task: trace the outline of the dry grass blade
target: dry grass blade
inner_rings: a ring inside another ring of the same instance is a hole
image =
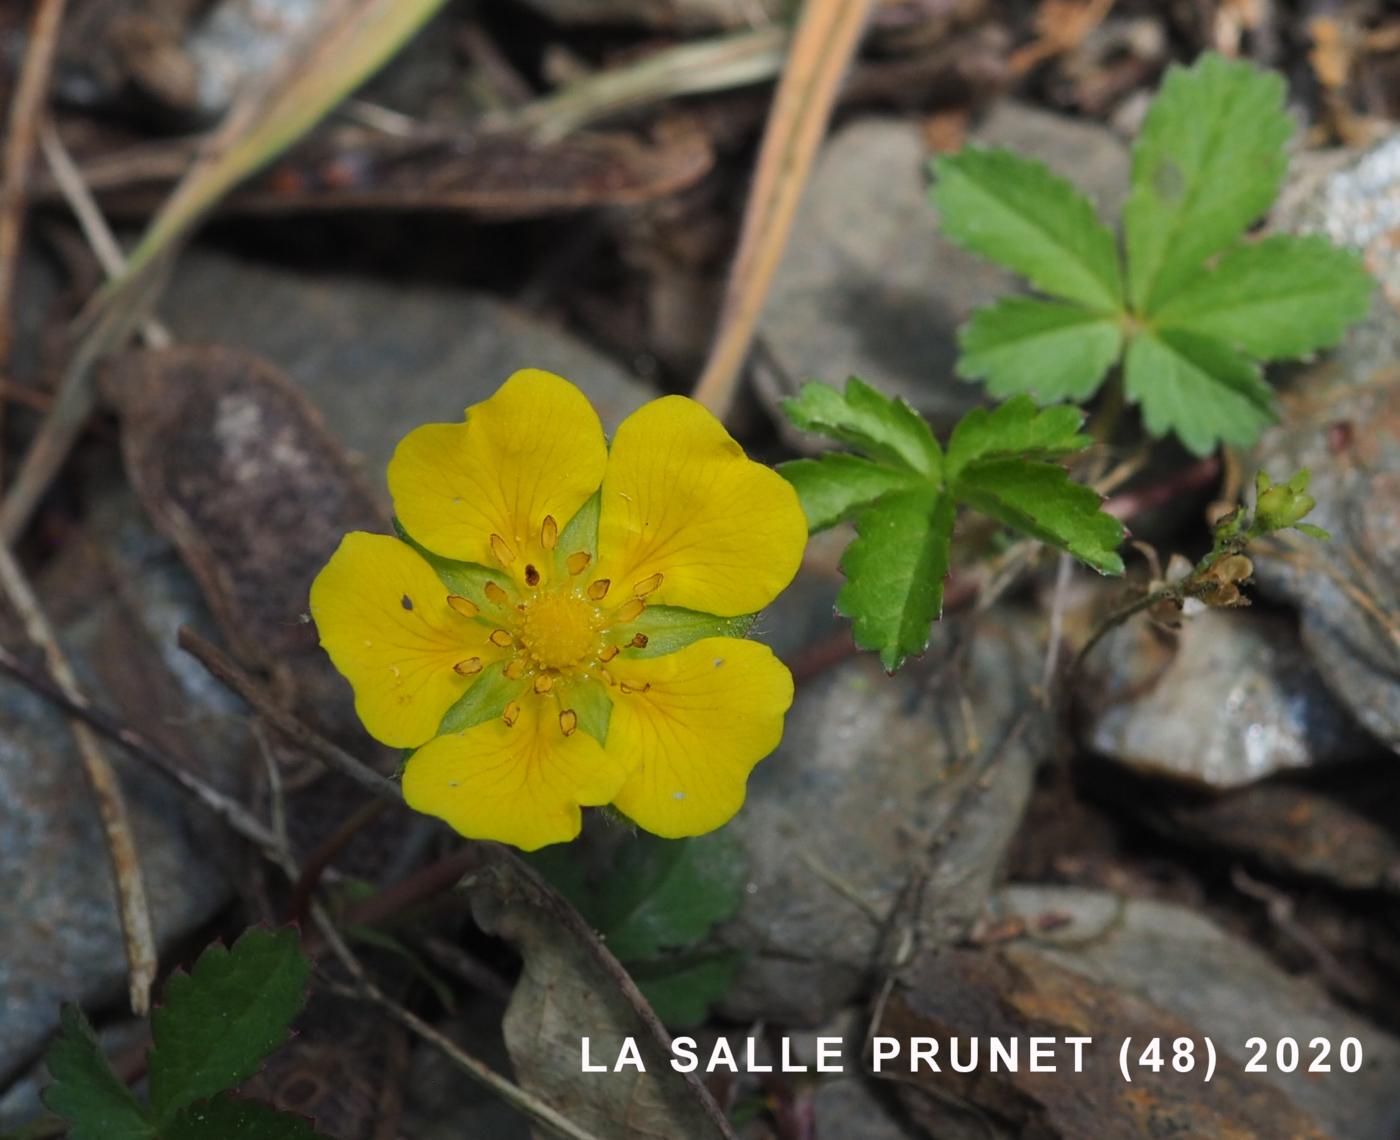
[[[26,52],[6,124],[0,180],[0,367],[9,360],[11,335],[11,304],[17,271],[29,174],[34,155],[37,126],[42,112],[66,0],[39,0],[31,21]]]
[[[142,1017],[148,1012],[150,991],[157,972],[158,960],[150,913],[125,800],[116,776],[93,729],[86,722],[70,716],[70,726],[99,809],[112,866],[128,965],[130,1002],[133,1012]],[[44,651],[51,675],[67,699],[78,704],[85,703],[75,676],[24,573],[6,546],[0,543],[0,588],[18,613],[31,640]]]
[[[669,98],[735,88],[768,80],[780,73],[790,33],[785,27],[774,26],[659,51],[637,63],[601,72],[501,117],[503,124],[527,130],[543,141],[553,141],[606,118]]]
[[[0,541],[12,542],[22,530],[68,454],[94,403],[92,370],[97,361],[122,343],[140,321],[159,292],[161,265],[180,242],[229,189],[268,163],[304,134],[381,65],[446,1],[442,0],[333,0],[322,20],[307,34],[307,50],[292,53],[280,73],[260,90],[243,96],[167,201],[131,255],[126,272],[101,294],[95,324],[84,334],[64,372],[55,406],[44,422],[0,511]]]
[[[755,176],[711,354],[692,395],[722,419],[731,407],[740,371],[789,234],[797,207],[819,144],[823,138],[840,85],[857,48],[874,0],[807,0],[766,126]]]

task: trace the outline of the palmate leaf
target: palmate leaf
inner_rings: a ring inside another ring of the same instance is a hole
[[[860,648],[877,651],[886,670],[894,672],[908,656],[920,654],[927,648],[932,624],[940,616],[955,512],[953,499],[932,483],[887,495],[860,516],[856,523],[857,537],[846,550],[840,565],[847,579],[837,598],[838,611],[851,619],[855,642]]]
[[[814,459],[797,460],[783,465],[782,473],[797,491],[811,531],[816,532],[850,519],[861,509],[889,492],[915,487],[926,481],[916,473],[845,453],[833,453]]]
[[[1084,401],[1095,392],[1121,353],[1123,341],[1120,318],[1073,305],[1022,297],[1010,297],[975,312],[958,334],[961,353],[956,367],[959,377],[984,380],[989,394],[1001,398],[1020,393],[1031,393],[1044,403],[1062,400]]]
[[[159,1126],[169,1124],[182,1109],[241,1083],[255,1072],[267,1054],[287,1039],[292,1019],[302,1010],[311,968],[294,929],[251,928],[229,948],[214,945],[205,951],[188,974],[175,974],[166,986],[164,1002],[152,1015],[153,1046],[149,1065],[152,1113]]]
[[[976,460],[1016,458],[1029,459],[1048,459],[1074,454],[1089,446],[1093,440],[1080,432],[1084,415],[1076,408],[1062,405],[1040,410],[1030,398],[1022,396],[1011,400],[993,410],[978,408],[968,412],[956,426],[949,440],[946,456],[946,469],[950,481],[955,481],[962,468]]]
[[[1101,498],[1093,489],[1070,481],[1067,472],[1056,464],[1009,459],[976,460],[961,470],[953,487],[958,499],[1013,529],[1064,550],[1104,574],[1123,574],[1124,566],[1117,549],[1125,537],[1121,522],[1101,511]]]
[[[1295,358],[1337,343],[1349,326],[1366,315],[1375,285],[1358,254],[1338,248],[1322,236],[1294,237],[1280,235],[1223,253],[1218,262],[1151,316],[1154,327],[1182,329],[1220,339],[1262,360]]]
[[[75,1006],[64,1006],[61,1012],[61,1028],[44,1059],[54,1082],[44,1090],[43,1102],[53,1112],[68,1122],[70,1140],[153,1140],[156,1134],[153,1126],[129,1089],[113,1072],[89,1023]]]
[[[1193,279],[1206,259],[1235,242],[1273,203],[1286,169],[1285,147],[1294,127],[1284,108],[1284,84],[1281,76],[1208,52],[1189,69],[1171,67],[1148,113],[1133,151],[1131,192],[1124,211],[1130,301],[1139,313],[1152,313]]]
[[[1122,308],[1123,292],[1114,234],[1098,218],[1091,202],[1070,184],[1039,162],[1005,150],[972,147],[936,159],[933,166],[936,179],[930,195],[942,218],[942,230],[962,247],[999,263],[1025,276],[1038,290],[1104,312],[1115,312]]]
[[[805,384],[797,396],[784,402],[783,409],[792,423],[802,430],[820,434],[849,446],[885,463],[933,477],[937,476],[941,467],[941,452],[928,424],[906,401],[886,396],[852,376],[841,393],[827,384],[811,383]]]
[[[1273,420],[1271,391],[1260,377],[1258,367],[1223,342],[1184,330],[1166,329],[1138,334],[1129,346],[1124,365],[1125,392],[1141,406],[1145,427],[1155,437],[1172,431],[1191,452],[1202,456],[1210,454],[1221,441],[1242,446],[1251,445],[1264,427]]]

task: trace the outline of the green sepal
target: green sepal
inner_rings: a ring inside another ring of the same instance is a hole
[[[697,641],[711,637],[745,638],[754,624],[755,614],[722,617],[681,607],[657,605],[647,607],[637,618],[627,624],[624,632],[641,633],[647,638],[647,646],[640,648],[623,648],[622,655],[629,658],[657,657],[675,652]]]
[[[505,661],[494,663],[483,670],[462,696],[445,713],[438,730],[438,736],[458,733],[501,715],[509,701],[518,697],[525,691],[526,683],[521,680],[512,680],[504,676]]]

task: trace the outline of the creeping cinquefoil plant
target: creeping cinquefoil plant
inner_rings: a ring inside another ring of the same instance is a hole
[[[358,714],[371,735],[388,745],[413,750],[402,775],[405,799],[416,810],[442,818],[462,834],[534,849],[576,837],[583,806],[611,804],[641,827],[666,838],[701,834],[723,825],[741,807],[752,767],[777,746],[793,691],[790,673],[765,645],[744,639],[755,612],[772,601],[797,571],[808,530],[795,491],[776,472],[751,460],[711,414],[692,400],[672,395],[647,404],[621,423],[609,447],[596,412],[577,387],[544,371],[522,371],[456,424],[425,424],[401,441],[387,477],[401,535],[348,534],[312,586],[311,611],[326,651],[354,689]]]

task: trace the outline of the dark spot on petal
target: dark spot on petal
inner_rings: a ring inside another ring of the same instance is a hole
[[[407,594],[402,596],[401,603],[403,608],[407,611],[412,611],[414,607],[412,600]]]

